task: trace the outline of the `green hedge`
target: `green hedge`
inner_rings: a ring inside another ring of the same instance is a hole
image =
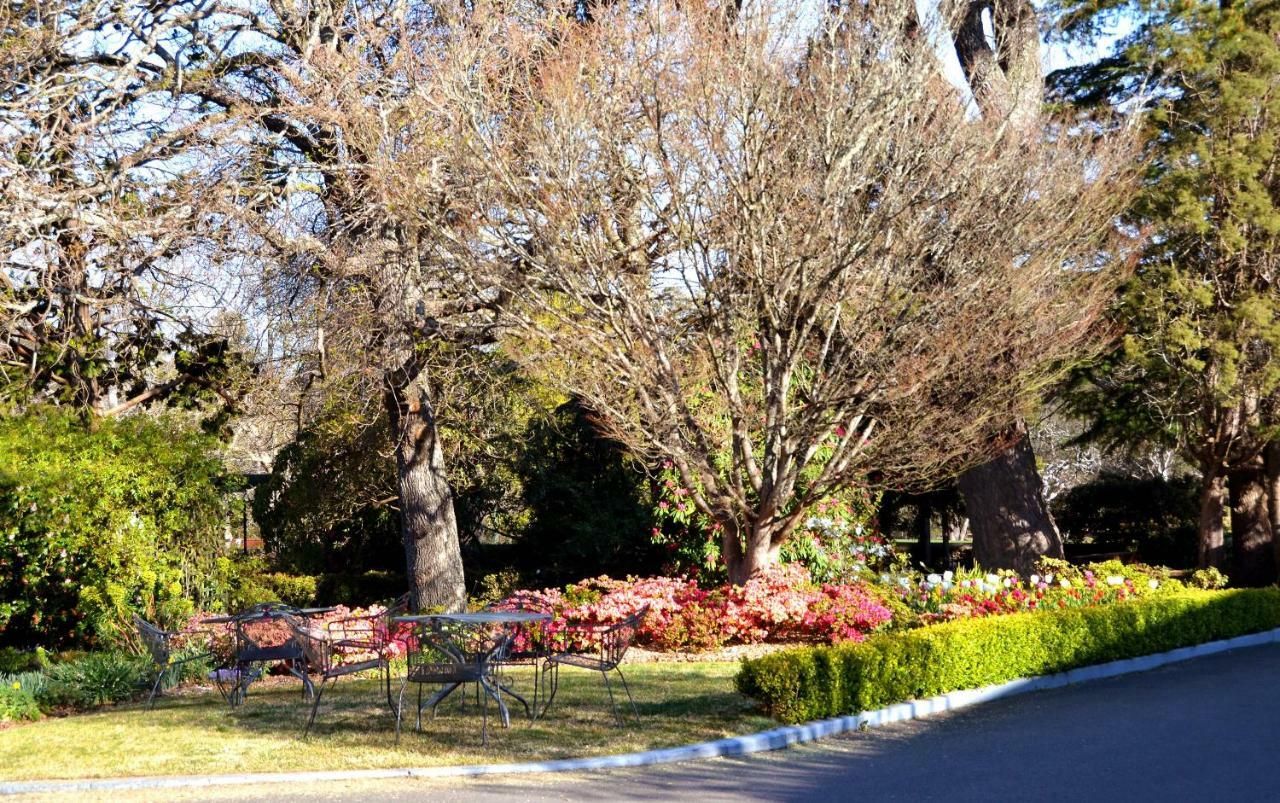
[[[770,714],[783,722],[800,722],[873,709],[908,700],[926,698],[961,689],[975,688],[1023,677],[1050,674],[1082,666],[1135,657],[1280,627],[1280,589],[1270,588],[1215,592],[1191,591],[1114,605],[963,620],[909,631],[875,636],[860,644],[799,648],[744,661],[736,678],[739,691],[762,702]]]

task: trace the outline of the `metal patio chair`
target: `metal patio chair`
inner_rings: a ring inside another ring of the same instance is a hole
[[[482,695],[482,744],[487,746],[487,727],[489,700],[497,702],[502,727],[510,727],[509,712],[501,696],[501,688],[495,672],[512,640],[510,630],[425,617],[415,623],[406,658],[407,665],[396,708],[396,741],[398,745],[402,728],[405,691],[410,683],[417,684],[416,730],[421,730],[423,708],[430,707],[432,719],[440,702],[465,684],[476,683]],[[440,685],[441,689],[424,702],[422,688],[426,684]]]
[[[307,685],[312,688],[312,705],[303,736],[307,736],[314,722],[327,683],[331,681],[335,684],[340,677],[373,669],[381,669],[386,673],[388,664],[385,653],[386,641],[377,636],[376,630],[365,626],[369,617],[359,617],[331,622],[325,630],[315,627],[301,617],[286,613],[282,618],[289,627],[305,661],[307,671],[318,674],[320,679],[318,688],[308,678]]]
[[[161,691],[165,674],[187,663],[212,657],[212,651],[206,651],[174,660],[173,640],[183,634],[172,631],[167,631],[134,614],[133,621],[139,636],[153,662],[155,676],[146,705],[148,710],[153,709],[155,699]]]
[[[505,670],[526,666],[531,668],[533,677],[533,694],[531,703],[517,697],[524,707],[527,715],[533,719],[537,718],[541,683],[541,664],[550,652],[545,634],[546,623],[535,622],[513,627],[511,643],[499,661],[495,665],[495,673],[500,681],[500,687],[505,690],[509,689],[514,685],[502,677]],[[542,612],[535,608],[529,608],[519,604],[504,606],[498,603],[493,603],[485,606],[482,610],[488,612],[516,611],[521,612],[527,611]],[[478,698],[479,689],[475,690]]]
[[[543,666],[543,675],[550,674],[550,690],[543,710],[544,714],[554,700],[558,687],[559,671],[561,666],[572,666],[600,673],[609,696],[612,711],[619,726],[625,724],[619,714],[609,677],[609,672],[616,672],[621,681],[634,715],[638,720],[639,715],[620,665],[650,607],[646,605],[631,616],[613,625],[605,626],[567,626],[562,632],[593,635],[593,646],[589,651],[573,650],[554,652],[546,656]]]
[[[234,646],[233,684],[226,697],[233,708],[245,700],[249,686],[261,676],[266,664],[281,662],[286,664],[291,673],[303,681],[303,699],[309,699],[313,693],[312,685],[305,671],[305,658],[286,620],[290,616],[303,616],[301,609],[283,603],[270,602],[257,604],[233,618]]]

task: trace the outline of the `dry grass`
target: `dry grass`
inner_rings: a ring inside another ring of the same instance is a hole
[[[734,663],[659,663],[628,666],[627,673],[641,716],[620,728],[614,723],[599,675],[567,669],[562,675],[560,692],[549,714],[534,723],[514,711],[510,730],[497,727],[491,705],[489,747],[481,746],[479,708],[458,691],[442,705],[435,721],[424,720],[423,733],[414,733],[411,720],[397,747],[394,723],[375,680],[345,679],[325,694],[315,729],[306,741],[300,736],[309,706],[303,704],[297,682],[260,684],[252,689],[246,704],[233,712],[211,690],[162,699],[150,713],[137,703],[70,717],[48,719],[0,732],[0,780],[21,780],[366,768],[530,761],[607,754],[677,745],[763,729],[774,724],[733,689]],[[523,693],[531,687],[531,669],[516,668],[515,686]]]

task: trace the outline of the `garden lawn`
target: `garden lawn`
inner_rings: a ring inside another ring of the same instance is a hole
[[[137,703],[66,717],[56,717],[0,730],[0,780],[62,779],[307,770],[329,770],[515,762],[592,756],[666,747],[762,730],[777,725],[734,689],[735,663],[656,663],[624,667],[641,716],[628,718],[624,727],[615,725],[600,674],[565,668],[554,704],[546,716],[531,723],[513,700],[511,729],[502,729],[490,704],[489,747],[481,746],[480,713],[472,692],[464,706],[461,688],[442,705],[434,722],[424,714],[423,733],[416,733],[409,715],[398,747],[395,743],[394,722],[377,681],[346,678],[325,692],[316,723],[307,741],[300,737],[310,705],[302,702],[299,682],[273,681],[251,687],[247,703],[232,712],[214,691],[161,698],[152,712]],[[531,692],[532,668],[514,667],[515,690]],[[415,687],[411,685],[404,698],[410,710]]]

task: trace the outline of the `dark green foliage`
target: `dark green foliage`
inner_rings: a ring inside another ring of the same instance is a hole
[[[651,541],[650,533],[654,525],[646,476],[633,460],[628,459],[621,446],[599,436],[581,404],[571,401],[558,408],[549,420],[532,422],[525,438],[518,467],[530,520],[516,547],[516,568],[540,586],[560,584],[606,573],[613,576],[644,575],[658,570],[662,553]]]
[[[1089,551],[1103,553],[1136,551],[1144,563],[1181,568],[1193,567],[1196,563],[1199,507],[1199,481],[1193,477],[1183,477],[1171,480],[1104,475],[1098,479],[1075,487],[1055,499],[1052,504],[1054,517],[1069,544],[1079,544],[1086,538],[1090,539]]]
[[[408,586],[404,571],[400,570],[373,570],[356,573],[327,573],[316,577],[316,600],[323,604],[341,603],[351,607],[364,607],[376,602],[385,603],[406,593]]]
[[[460,420],[445,423],[457,453],[450,461],[466,573],[474,582],[487,573],[514,570],[540,585],[558,584],[604,573],[624,575],[657,571],[661,553],[649,540],[653,524],[646,476],[617,445],[598,436],[581,406],[568,402],[546,416],[534,415],[540,397],[525,379],[504,378],[507,401],[499,405],[498,420],[487,420],[468,430]],[[316,422],[279,455],[270,480],[255,492],[254,513],[274,566],[289,573],[319,576],[318,598],[358,604],[393,598],[405,591],[404,556],[396,510],[395,465],[388,452],[385,419],[367,425],[356,415],[334,411]]]
[[[0,673],[21,673],[40,670],[49,663],[48,658],[44,650],[40,648],[33,650],[24,650],[12,647],[2,647],[0,651]]]
[[[279,569],[298,574],[357,574],[368,571],[403,572],[405,559],[397,507],[398,484],[389,423],[384,410],[336,396],[276,458],[270,479],[255,491],[253,511],[268,552]],[[473,557],[480,546],[519,538],[529,524],[530,512],[525,502],[520,466],[530,445],[530,428],[558,402],[499,353],[480,352],[454,356],[463,361],[436,402],[464,558]]]
[[[910,631],[873,636],[863,643],[789,650],[744,661],[735,682],[741,692],[760,701],[774,718],[792,723],[875,709],[891,704],[1028,677],[1065,671],[1077,667],[1140,656],[1280,627],[1280,589],[1249,589],[1219,592],[1189,591],[1114,605],[960,620]]]
[[[226,589],[225,597],[216,607],[221,610],[238,611],[257,603],[276,601],[302,607],[310,606],[317,601],[317,577],[308,575],[296,575],[271,570],[261,555],[237,555],[232,557],[222,557],[217,560],[216,569],[218,584]]]
[[[207,607],[224,596],[215,579],[214,560],[223,547],[223,528],[228,512],[228,494],[233,482],[216,456],[217,443],[172,420],[141,416],[101,422],[87,430],[77,416],[39,407],[19,416],[0,419],[0,644],[63,646],[77,642],[128,637],[132,612],[166,625],[184,622],[195,606]]]
[[[287,571],[308,574],[355,568],[403,568],[404,558],[398,514],[384,501],[396,499],[395,464],[389,453],[390,436],[385,415],[380,414],[368,424],[355,413],[334,409],[314,422],[278,453],[269,480],[254,491],[253,513],[265,545],[278,567]]]
[[[1058,0],[1049,8],[1063,34],[1081,44],[1120,19],[1130,31],[1098,61],[1059,72],[1052,81],[1063,100],[1082,108],[1123,102],[1121,117],[1142,110],[1149,156],[1145,185],[1125,217],[1130,229],[1146,234],[1133,277],[1121,289],[1109,317],[1126,335],[1096,364],[1082,371],[1068,401],[1072,410],[1090,422],[1090,434],[1108,446],[1129,447],[1142,440],[1176,447],[1206,475],[1252,459],[1280,429],[1273,412],[1280,387],[1280,302],[1275,267],[1280,249],[1280,173],[1276,172],[1280,99],[1275,78],[1280,69],[1280,6],[1269,1],[1167,3]]]
[[[130,700],[142,689],[151,677],[152,665],[149,659],[121,652],[105,651],[89,653],[78,659],[53,665],[47,670],[44,688],[41,694],[41,702],[51,707],[68,707],[76,709],[86,709]]]

